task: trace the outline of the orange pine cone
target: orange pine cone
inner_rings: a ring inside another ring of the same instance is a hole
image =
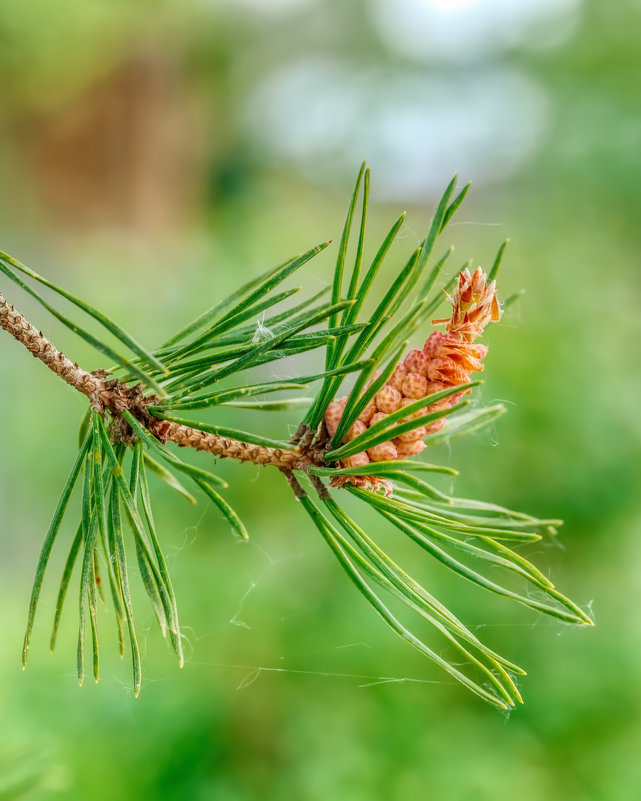
[[[487,274],[479,267],[471,276],[467,269],[459,274],[457,287],[453,297],[448,296],[453,308],[451,317],[443,320],[434,320],[433,324],[446,323],[446,333],[435,331],[427,339],[423,348],[411,350],[396,367],[389,380],[376,394],[347,433],[343,441],[348,442],[393,412],[418,400],[443,390],[470,382],[470,372],[481,371],[488,347],[474,342],[489,322],[501,319],[495,281],[487,284]],[[372,462],[401,460],[418,454],[427,447],[423,438],[442,429],[446,419],[442,418],[400,435],[337,463],[341,467],[364,465]],[[329,404],[325,413],[325,423],[330,437],[336,432],[347,401],[346,397]],[[347,481],[357,485],[375,489],[382,485],[390,492],[388,483],[371,476],[349,477],[336,477],[330,482],[332,486],[340,486]],[[463,391],[409,414],[406,420],[449,408],[461,398]]]

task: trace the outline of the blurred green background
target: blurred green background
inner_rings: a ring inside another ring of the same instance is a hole
[[[206,502],[194,507],[155,485],[156,514],[168,553],[189,646],[185,669],[179,672],[136,585],[146,679],[139,699],[131,698],[129,663],[119,663],[104,614],[102,679],[78,689],[74,673],[76,612],[71,598],[56,654],[46,653],[56,581],[66,548],[57,549],[36,625],[29,669],[22,673],[19,658],[31,581],[39,547],[74,454],[76,428],[85,404],[8,338],[0,341],[0,602],[0,799],[319,799],[522,799],[638,799],[641,785],[641,696],[639,692],[641,561],[639,462],[641,179],[641,4],[636,0],[354,0],[193,0],[185,2],[1,0],[0,5],[0,247],[115,317],[151,346],[241,282],[326,238],[337,239],[358,165],[366,157],[373,171],[370,253],[403,207],[409,222],[387,266],[389,277],[425,233],[439,193],[455,171],[474,187],[442,242],[456,244],[456,259],[488,267],[501,240],[511,238],[501,277],[501,294],[527,293],[490,332],[482,401],[504,400],[510,408],[494,429],[439,449],[432,458],[461,469],[455,491],[566,521],[558,542],[530,547],[528,555],[573,598],[592,607],[598,627],[576,631],[467,587],[408,546],[404,561],[493,646],[529,671],[521,686],[526,703],[506,718],[454,684],[390,634],[347,580],[279,477],[246,465],[222,465],[231,500],[251,530],[251,543],[241,545]],[[10,285],[2,285],[4,294],[69,355],[91,369],[104,364]],[[258,417],[239,411],[227,421],[281,436],[298,422],[293,416]],[[330,277],[334,251],[311,263],[302,277],[312,291]],[[270,375],[284,375],[296,365],[277,364]]]

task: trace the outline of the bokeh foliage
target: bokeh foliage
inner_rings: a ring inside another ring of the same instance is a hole
[[[597,626],[590,634],[540,622],[534,616],[524,627],[497,605],[491,612],[503,623],[487,633],[496,645],[506,644],[528,671],[528,705],[507,721],[446,685],[394,682],[363,688],[371,680],[320,676],[327,673],[435,679],[360,608],[318,538],[305,535],[300,515],[284,515],[288,489],[244,466],[228,466],[236,507],[246,505],[251,544],[237,546],[212,516],[167,498],[157,516],[181,557],[172,561],[174,581],[198,650],[181,675],[153,637],[143,644],[161,664],[134,705],[125,686],[129,675],[78,691],[64,654],[75,645],[75,627],[62,628],[61,656],[47,662],[45,649],[24,676],[19,666],[27,587],[41,536],[56,501],[59,481],[73,459],[74,445],[65,436],[81,415],[82,403],[14,347],[3,354],[0,400],[4,441],[0,475],[3,551],[1,590],[5,637],[0,657],[3,739],[30,741],[49,754],[51,779],[45,797],[79,798],[106,795],[232,799],[273,798],[398,798],[425,793],[455,799],[634,799],[638,793],[641,704],[636,685],[641,648],[637,609],[639,583],[638,366],[634,343],[639,340],[639,230],[638,3],[583,3],[575,32],[554,49],[516,49],[502,58],[535,76],[552,106],[546,137],[528,163],[500,184],[474,188],[466,203],[468,222],[500,223],[499,236],[512,239],[501,291],[527,290],[507,321],[492,331],[483,399],[515,403],[492,435],[457,444],[441,458],[462,470],[459,490],[565,520],[562,555],[550,549],[537,554],[572,597],[593,602]],[[79,291],[122,320],[135,319],[135,332],[145,341],[163,340],[177,323],[132,300],[152,284],[158,297],[174,299],[179,324],[197,313],[212,287],[233,291],[240,268],[247,280],[288,254],[340,230],[349,175],[340,191],[311,186],[284,166],[266,171],[235,138],[226,141],[211,161],[207,224],[151,253],[105,237],[72,245],[25,214],[24,188],[17,185],[3,224],[3,249],[24,254],[28,263],[49,265],[61,284],[70,272]],[[197,77],[208,115],[226,99],[228,73],[219,69],[264,37],[263,27],[229,13],[217,30],[199,25],[199,38],[219,40],[224,29],[226,41],[191,56],[210,78]],[[457,254],[490,261],[497,239],[497,227],[463,226],[455,229]],[[372,60],[381,57],[357,22],[338,11],[344,34],[327,34],[335,49]],[[463,590],[451,601],[472,620],[478,612],[478,594]],[[239,690],[255,666],[295,669],[311,673],[263,673]],[[275,48],[289,39],[283,18],[273,27]],[[63,337],[62,346],[78,361],[92,357]],[[387,210],[372,210],[372,221],[383,236]],[[443,573],[435,570],[424,577],[435,588],[444,587]],[[231,427],[245,420],[240,409],[226,420]],[[4,137],[3,171],[13,152]],[[32,74],[23,60],[20,81]],[[181,289],[188,269],[191,291]],[[3,17],[19,4],[4,4]],[[34,456],[45,444],[47,459]]]

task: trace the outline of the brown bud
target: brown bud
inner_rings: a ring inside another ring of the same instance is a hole
[[[416,419],[421,416],[427,413],[427,407],[423,407],[418,410],[412,413],[402,420],[404,421],[412,419]],[[412,398],[404,398],[401,403],[403,407],[407,406],[416,402],[416,399]]]
[[[388,385],[385,385],[376,395],[376,403],[378,410],[387,414],[394,412],[401,406],[401,395],[399,391]]]
[[[341,465],[344,467],[355,467],[364,465],[369,464],[370,460],[366,452],[361,452],[354,455],[341,460]]]
[[[398,457],[397,448],[393,442],[389,441],[372,447],[373,448],[368,449],[367,453],[370,459],[375,462],[384,461],[395,461]]]
[[[408,373],[407,369],[403,363],[399,363],[396,367],[389,380],[388,384],[398,391],[402,391],[402,386],[405,379]]]
[[[437,353],[444,335],[440,332],[434,331],[427,339],[423,348],[423,352],[428,361],[435,357]]]
[[[407,375],[402,386],[403,395],[408,398],[417,399],[424,397],[427,393],[428,381],[424,376],[418,373],[412,372]]]
[[[426,444],[421,440],[417,440],[413,442],[399,444],[397,448],[397,454],[399,459],[404,458],[408,458],[412,456],[420,454],[426,447]]]
[[[370,423],[372,416],[376,413],[377,409],[376,403],[373,397],[359,415],[358,419],[367,425]]]
[[[356,420],[348,431],[345,436],[344,441],[351,441],[365,431],[367,428],[366,424],[360,420]]]
[[[445,418],[440,418],[426,426],[426,430],[427,434],[432,434],[437,432],[441,430],[445,424]]]
[[[380,412],[376,412],[372,417],[370,421],[370,427],[373,426],[386,418],[388,415],[384,413]]]
[[[396,444],[403,443],[408,443],[413,442],[417,440],[422,440],[426,436],[427,432],[425,426],[421,426],[412,430],[399,435],[394,440]]]
[[[417,373],[423,375],[425,374],[428,359],[422,350],[418,349],[411,349],[405,358],[403,363],[409,373]]]
[[[338,427],[344,409],[347,401],[346,397],[338,401],[334,401],[329,404],[325,412],[325,425],[331,438],[333,437]]]

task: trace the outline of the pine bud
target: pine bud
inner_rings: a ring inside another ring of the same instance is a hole
[[[409,458],[419,454],[428,446],[421,440],[417,440],[409,443],[400,443],[397,447],[397,458],[402,459]]]
[[[388,382],[388,385],[399,391],[402,391],[402,386],[405,379],[408,373],[407,367],[402,363],[397,364],[393,373]]]
[[[358,419],[367,425],[371,424],[371,420],[377,411],[376,403],[374,397],[367,405],[359,415]]]
[[[334,401],[329,404],[325,412],[325,424],[330,437],[333,437],[337,429],[346,404],[346,398],[339,401]]]
[[[396,367],[386,385],[381,388],[361,413],[344,438],[344,442],[350,441],[394,412],[437,393],[469,382],[471,372],[482,370],[487,346],[473,343],[488,322],[500,319],[500,310],[496,296],[494,282],[486,284],[486,274],[479,267],[471,276],[468,269],[460,273],[455,293],[450,299],[454,311],[449,319],[432,321],[447,324],[445,333],[434,331],[428,337],[422,349],[412,349]],[[394,424],[389,429],[390,439],[363,452],[342,460],[341,465],[345,467],[407,458],[421,453],[426,447],[424,438],[441,430],[445,424],[445,418],[440,418],[425,426],[420,426],[394,437]],[[428,404],[404,417],[401,422],[415,420],[427,414],[450,409],[469,389]],[[325,414],[325,424],[331,437],[335,433],[346,405],[347,397],[329,404]],[[386,492],[392,491],[386,483],[374,476],[335,477],[331,483],[338,487],[347,481],[362,486],[374,488],[383,486]],[[369,386],[381,374],[377,373],[370,381]]]
[[[399,435],[394,439],[394,443],[408,443],[413,442],[417,440],[422,440],[426,436],[427,432],[425,426],[421,426]]]
[[[380,444],[368,449],[367,453],[372,462],[387,461],[393,461],[398,458],[397,447],[391,440]]]
[[[366,452],[362,452],[346,458],[340,463],[345,467],[355,467],[364,465],[369,464],[370,460]]]
[[[407,398],[418,399],[426,396],[427,392],[428,382],[424,375],[414,372],[410,372],[405,379],[402,386],[403,395]]]
[[[393,412],[400,408],[402,396],[400,392],[389,385],[385,385],[375,396],[376,401],[376,405],[379,411],[388,414]]]
[[[410,414],[406,417],[402,418],[402,423],[412,419],[417,419],[423,415],[428,413],[428,407],[423,407]],[[416,399],[414,398],[403,398],[400,404],[404,407],[409,405],[415,403]]]
[[[425,375],[428,360],[423,351],[419,349],[412,349],[406,356],[403,363],[409,373],[416,373],[420,375]]]
[[[358,436],[366,430],[367,426],[364,422],[360,420],[356,420],[345,436],[345,441],[350,441]]]
[[[427,435],[436,433],[442,429],[445,424],[445,418],[439,418],[426,426],[426,431]]]
[[[375,425],[386,418],[388,415],[384,413],[380,412],[376,412],[372,417],[370,423],[370,427]]]

